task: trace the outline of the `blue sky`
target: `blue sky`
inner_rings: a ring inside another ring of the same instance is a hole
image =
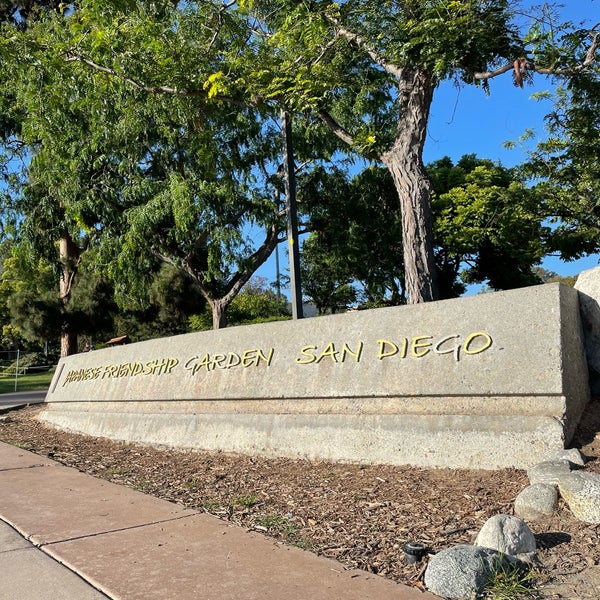
[[[544,127],[543,118],[551,106],[549,101],[537,101],[531,97],[534,93],[551,89],[552,82],[548,77],[536,76],[534,84],[523,89],[514,86],[509,73],[490,81],[491,94],[487,97],[481,88],[473,86],[455,87],[452,82],[444,82],[436,91],[430,117],[427,139],[424,152],[425,163],[447,156],[457,161],[463,154],[474,153],[480,157],[502,162],[506,166],[512,166],[523,161],[526,149],[518,146],[509,150],[504,147],[505,142],[518,140],[527,129],[534,129],[537,135],[528,142],[532,148],[538,140],[544,140]],[[562,19],[584,24],[590,27],[600,22],[600,0],[565,0],[560,10]],[[561,275],[575,275],[584,270],[599,265],[600,256],[594,255],[568,264],[552,256],[545,260],[542,266]],[[273,256],[261,270],[257,273],[270,280],[274,280],[275,260]],[[288,267],[283,244],[279,247],[282,270]],[[525,2],[530,6],[542,4],[538,2]]]
[[[519,147],[509,150],[504,147],[504,142],[515,141],[528,129],[534,129],[537,137],[528,142],[532,148],[538,140],[544,140],[544,127],[543,118],[551,106],[550,101],[537,101],[531,97],[534,93],[551,89],[552,80],[538,75],[533,84],[522,89],[513,85],[511,77],[507,74],[490,81],[491,93],[487,98],[482,90],[473,86],[457,88],[450,82],[445,82],[437,91],[432,109],[424,156],[426,164],[446,155],[457,161],[463,154],[475,152],[479,157],[500,161],[506,166],[513,166],[525,159],[525,148]],[[577,24],[581,22],[590,27],[600,22],[600,0],[565,0],[561,9],[562,20],[570,20]],[[600,256],[594,255],[569,263],[550,257],[545,260],[542,266],[561,275],[575,275],[583,270],[599,265]],[[531,6],[542,2],[530,2]]]

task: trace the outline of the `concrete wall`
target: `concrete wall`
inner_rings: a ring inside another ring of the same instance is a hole
[[[179,447],[360,462],[437,466],[485,468],[529,466],[570,440],[589,395],[577,291],[558,283],[414,306],[406,306],[191,334],[76,355],[61,360],[49,391],[42,419],[65,429],[126,440]]]

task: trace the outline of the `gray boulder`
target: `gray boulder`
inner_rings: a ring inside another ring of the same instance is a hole
[[[553,485],[557,485],[559,477],[563,475],[571,472],[572,468],[570,461],[565,459],[554,459],[535,464],[527,470],[527,475],[531,484],[542,483]]]
[[[486,521],[476,538],[475,545],[494,550],[502,554],[514,556],[528,560],[531,554],[536,552],[536,543],[534,535],[524,521],[516,517],[509,515],[495,515]]]
[[[600,524],[600,474],[588,472],[575,472],[560,477],[558,481],[558,488],[562,497],[575,517],[582,521],[593,524]]]
[[[455,599],[467,599],[481,593],[503,559],[498,552],[485,548],[466,545],[459,545],[439,552],[430,560],[424,575],[424,582],[427,589],[433,593],[446,598]]]
[[[580,467],[584,466],[586,464],[587,460],[580,450],[576,448],[562,450],[553,455],[550,460],[568,460],[573,466]]]
[[[534,521],[543,517],[552,515],[557,510],[558,504],[558,493],[556,487],[552,485],[541,483],[537,483],[527,487],[519,494],[515,500],[514,505],[515,514],[518,518],[530,521]]]

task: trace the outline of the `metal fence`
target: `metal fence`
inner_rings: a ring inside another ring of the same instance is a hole
[[[28,354],[18,350],[4,351],[0,350],[0,378],[5,379],[14,379],[14,390],[17,391],[19,377],[27,374],[46,371],[50,368],[49,365],[37,365],[35,366],[23,364],[23,358]]]

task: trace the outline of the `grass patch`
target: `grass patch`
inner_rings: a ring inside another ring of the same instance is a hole
[[[512,600],[520,598],[537,598],[537,590],[535,586],[535,578],[533,570],[521,563],[512,563],[504,560],[500,560],[495,571],[490,574],[485,590],[484,598],[492,600]]]
[[[127,474],[128,470],[125,468],[110,468],[112,469],[108,469],[102,473],[102,477],[106,479],[110,479],[114,477],[119,477]]]
[[[232,506],[239,506],[247,508],[250,508],[258,504],[259,500],[257,495],[247,495],[239,497],[232,499]]]
[[[54,372],[54,367],[48,371],[37,373],[33,373],[19,376],[17,380],[17,386],[16,391],[27,391],[43,389],[47,389],[50,385]],[[0,394],[15,392],[15,379],[13,374],[9,377],[0,377]]]
[[[254,523],[256,527],[272,535],[280,535],[286,543],[304,550],[314,551],[316,547],[314,543],[309,539],[302,537],[300,529],[298,525],[290,520],[289,517],[279,514],[271,514],[267,515],[259,516],[254,517]]]
[[[285,538],[295,535],[297,532],[297,527],[294,523],[290,521],[288,517],[278,514],[269,514],[271,515],[257,516],[254,519],[255,524],[260,527],[271,533],[277,533],[281,535]]]
[[[217,502],[210,500],[205,500],[200,506],[203,510],[209,513],[214,513],[220,508],[220,504]]]

